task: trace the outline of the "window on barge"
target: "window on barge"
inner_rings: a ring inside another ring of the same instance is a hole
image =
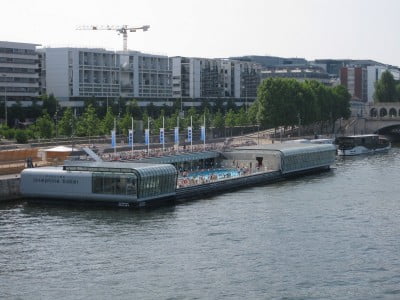
[[[136,177],[134,174],[120,173],[107,173],[100,172],[92,174],[92,192],[98,194],[111,194],[118,195],[137,196]]]

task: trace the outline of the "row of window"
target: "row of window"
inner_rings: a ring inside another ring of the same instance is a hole
[[[0,87],[0,94],[1,92],[3,96],[4,93],[37,93],[38,91],[38,87],[4,87]]]
[[[9,48],[0,48],[0,53],[16,54],[29,55],[36,55],[36,51],[35,50],[27,49]]]
[[[18,83],[36,83],[40,80],[37,78],[30,78],[12,77],[6,77],[0,76],[0,82]]]
[[[0,63],[4,63],[21,64],[37,64],[38,62],[37,60],[33,59],[26,59],[16,58],[0,57]]]
[[[36,69],[20,68],[1,67],[0,67],[0,73],[20,73],[29,74],[33,74],[37,73]]]

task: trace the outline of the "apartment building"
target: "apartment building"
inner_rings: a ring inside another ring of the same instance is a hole
[[[7,102],[7,106],[10,106],[17,101],[19,101],[24,105],[28,104],[33,99],[39,96],[39,57],[36,51],[36,44],[0,41],[0,99],[5,99]]]
[[[370,65],[368,66],[350,66],[341,68],[340,73],[340,81],[342,85],[346,86],[348,90],[352,97],[352,100],[361,101],[367,103],[374,103],[375,83],[380,79],[383,72],[387,71],[387,70],[391,72],[395,80],[400,80],[400,72],[398,69],[392,68],[382,65]]]
[[[237,61],[226,59],[186,58],[188,57],[172,57],[172,93],[174,98],[207,99],[211,101],[216,101],[219,99],[234,99],[238,101],[255,100],[257,88],[260,82],[260,74],[261,66],[250,62]]]
[[[135,51],[130,51],[128,52],[119,52],[121,67],[121,97],[143,99],[149,102],[164,102],[172,97],[172,73],[170,60],[167,56],[147,54]]]
[[[92,97],[107,98],[120,97],[120,59],[119,55],[112,51],[108,51],[104,49],[72,48],[45,48],[39,50],[41,54],[42,76],[43,91],[49,94],[53,94],[59,101],[76,100],[81,100]]]

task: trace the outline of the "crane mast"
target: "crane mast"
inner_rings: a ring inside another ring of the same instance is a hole
[[[123,51],[128,51],[127,46],[128,32],[137,32],[135,31],[140,30],[147,31],[150,27],[150,25],[145,25],[138,27],[134,27],[126,25],[117,26],[111,25],[98,25],[100,26],[94,25],[90,25],[88,26],[81,26],[77,27],[77,30],[111,30],[116,31],[119,33],[117,34],[122,34],[123,40]]]

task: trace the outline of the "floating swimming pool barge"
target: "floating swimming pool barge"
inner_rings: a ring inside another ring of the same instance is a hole
[[[21,173],[21,181],[20,190],[24,198],[34,201],[43,201],[107,205],[119,207],[144,207],[156,205],[167,202],[184,201],[256,185],[265,184],[283,180],[289,177],[328,170],[335,159],[336,149],[334,145],[326,144],[302,144],[283,144],[261,145],[236,148],[226,152],[205,152],[193,153],[147,159],[140,162],[78,162],[74,161],[66,162],[62,167],[49,167],[26,169]]]

